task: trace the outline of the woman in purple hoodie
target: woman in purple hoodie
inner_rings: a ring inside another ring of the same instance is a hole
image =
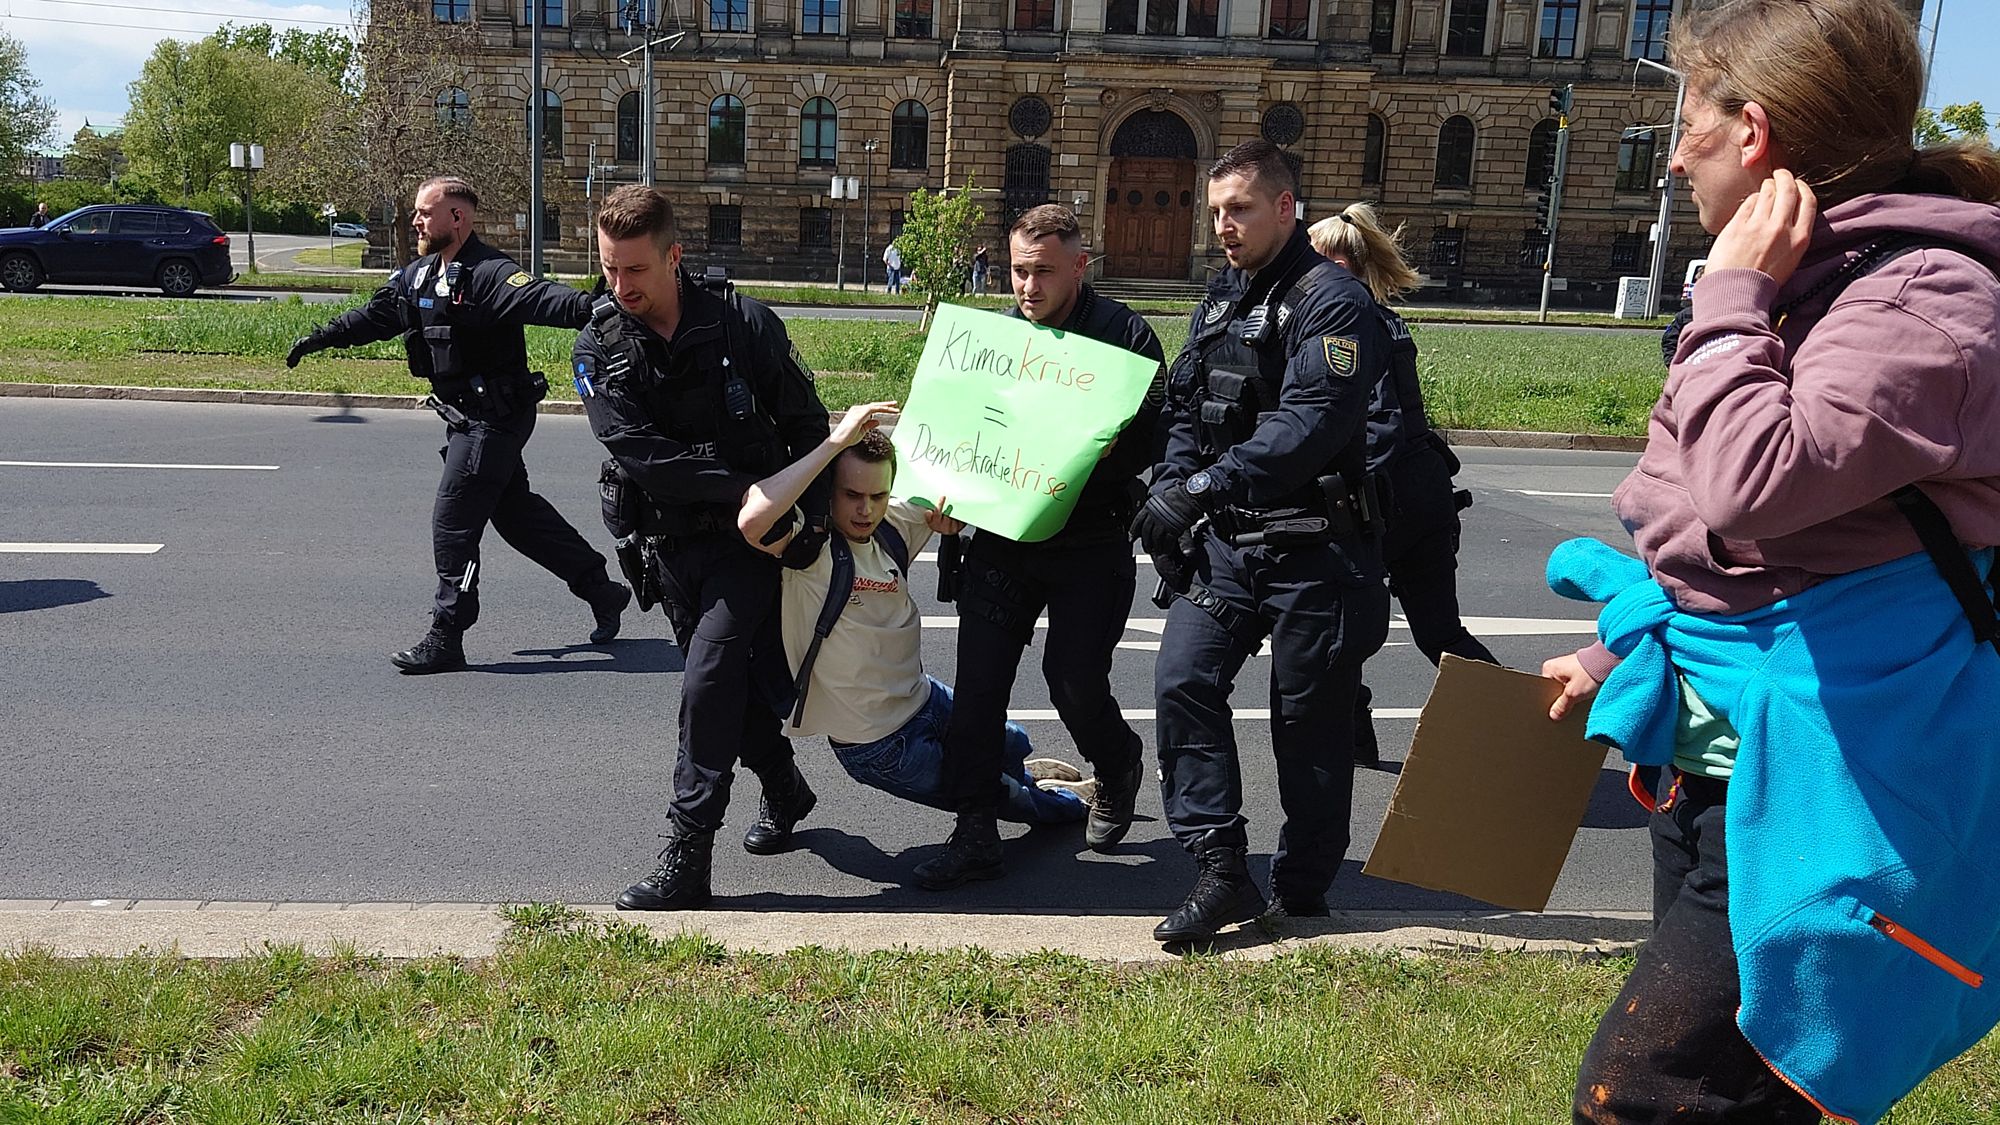
[[[1740,0],[1678,16],[1670,47],[1689,90],[1673,172],[1688,178],[1704,229],[1717,235],[1636,469],[1617,490],[1613,505],[1673,613],[1724,623],[1808,602],[1811,590],[1923,553],[1923,544],[1889,494],[1918,483],[1966,549],[2000,546],[2000,191],[2000,161],[1984,143],[1912,147],[1923,69],[1909,17],[1890,0]],[[1669,647],[1678,681],[1672,760],[1654,793],[1655,931],[1584,1058],[1572,1114],[1577,1122],[1819,1121],[1810,1082],[1777,1072],[1738,1022],[1754,982],[1739,976],[1739,951],[1764,936],[1731,929],[1749,890],[1731,884],[1770,837],[1742,830],[1729,810],[1731,775],[1737,776],[1737,805],[1768,802],[1793,764],[1786,745],[1741,743],[1726,700],[1705,700],[1690,687],[1691,665]],[[1564,688],[1551,717],[1592,696],[1620,661],[1603,643],[1543,666]],[[1971,989],[1981,977],[1949,954],[1875,926],[1913,951],[1909,973],[1950,972]],[[1786,1018],[1812,1034],[1845,999],[1823,993],[1789,997]],[[1866,737],[1834,729],[1840,752],[1893,758],[1888,728]],[[1961,629],[1954,658],[1989,680],[1991,653]],[[1866,652],[1842,656],[1880,682],[1905,669]],[[1740,647],[1742,667],[1784,647],[1783,632]],[[1969,783],[1949,770],[1913,783],[1941,791]],[[1881,1027],[1881,1043],[1891,1046],[1922,1029]],[[1842,986],[1855,995],[1896,982],[1848,980]],[[1880,1110],[1856,1099],[1851,1117],[1872,1120]],[[1812,828],[1834,839],[1851,826],[1828,822]],[[1911,1083],[1879,1082],[1889,1100]],[[1866,1070],[1865,1052],[1835,1062]],[[1724,822],[1739,853],[1725,860]],[[1755,755],[1759,788],[1745,790]],[[1992,957],[1993,944],[1958,955]]]

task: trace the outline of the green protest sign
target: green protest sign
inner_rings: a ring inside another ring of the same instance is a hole
[[[1136,414],[1158,370],[1153,360],[1076,334],[1038,327],[1027,321],[953,305],[940,306],[893,437],[901,461],[895,490],[902,498],[929,503],[946,497],[953,515],[978,528],[1026,542],[1045,540],[1060,531],[1105,447]]]

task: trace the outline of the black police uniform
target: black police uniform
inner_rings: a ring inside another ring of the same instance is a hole
[[[301,341],[289,359],[325,348],[348,347],[403,336],[412,374],[431,381],[433,407],[448,424],[443,469],[431,520],[437,578],[432,631],[445,634],[456,651],[457,636],[478,620],[479,540],[488,521],[507,543],[562,579],[599,612],[600,640],[608,609],[611,634],[630,594],[607,577],[606,560],[543,498],[531,490],[522,454],[536,423],[536,404],[546,395],[546,379],[528,368],[524,324],[580,329],[589,320],[589,294],[530,276],[506,255],[471,235],[441,271],[435,254],[423,257],[393,274],[365,305],[339,316]],[[407,671],[443,669],[410,665],[398,658]]]
[[[1389,361],[1390,341],[1365,287],[1312,250],[1301,227],[1254,278],[1232,268],[1218,277],[1193,315],[1188,342],[1169,374],[1167,446],[1147,506],[1135,526],[1170,584],[1185,564],[1191,585],[1169,610],[1156,671],[1159,746],[1166,816],[1176,837],[1197,856],[1202,873],[1187,903],[1154,931],[1164,941],[1197,939],[1262,912],[1264,904],[1244,866],[1247,838],[1229,696],[1237,672],[1267,635],[1271,641],[1270,701],[1280,800],[1286,817],[1271,864],[1272,891],[1288,913],[1325,913],[1324,895],[1347,851],[1352,784],[1351,717],[1361,666],[1386,638],[1389,607],[1364,479],[1368,395]],[[1184,561],[1150,529],[1155,512],[1198,505],[1204,519]]]
[[[671,841],[652,883],[635,886],[618,904],[628,909],[700,906],[708,897],[708,842],[723,820],[738,759],[763,781],[767,808],[745,845],[753,851],[777,850],[812,802],[780,726],[793,690],[777,620],[781,563],[745,544],[735,521],[749,487],[818,447],[829,435],[828,416],[778,317],[759,302],[716,294],[681,277],[681,317],[672,340],[665,340],[606,297],[575,345],[575,378],[594,433],[649,502],[641,527],[658,561],[662,599],[684,656]],[[803,501],[822,527],[829,488],[820,482]]]
[[[1093,847],[1108,847],[1124,834],[1142,769],[1142,741],[1123,718],[1108,680],[1116,645],[1123,633],[1137,581],[1128,528],[1145,490],[1139,479],[1159,455],[1158,423],[1164,392],[1163,371],[1136,416],[1092,472],[1065,527],[1045,542],[1024,543],[982,530],[975,533],[966,548],[957,600],[960,615],[954,707],[944,746],[945,785],[958,811],[993,814],[1001,797],[991,780],[1001,772],[1006,709],[1022,655],[1045,608],[1049,619],[1043,668],[1054,706],[1082,754],[1093,763],[1104,802],[1122,798],[1121,823],[1099,823],[1107,812],[1100,801],[1088,833]],[[1146,321],[1126,306],[1083,285],[1063,329],[1163,362],[1162,346]]]
[[[1417,349],[1406,324],[1395,312],[1378,304],[1377,311],[1391,342],[1390,362],[1370,401],[1367,467],[1382,504],[1386,525],[1381,549],[1391,592],[1402,606],[1414,643],[1434,665],[1447,652],[1467,659],[1498,663],[1492,653],[1466,629],[1460,616],[1455,574],[1461,527],[1458,512],[1472,500],[1469,493],[1455,491],[1452,478],[1461,465],[1449,446],[1428,422],[1418,380]],[[1364,683],[1357,690],[1353,751],[1357,764],[1372,765],[1378,760],[1376,739],[1369,713],[1371,694]]]

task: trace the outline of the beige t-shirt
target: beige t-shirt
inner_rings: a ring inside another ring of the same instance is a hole
[[[787,728],[787,736],[822,735],[844,743],[869,743],[893,733],[921,709],[931,693],[920,659],[920,615],[908,587],[908,576],[897,573],[895,562],[876,540],[850,544],[855,561],[855,581],[848,605],[821,647],[815,665],[802,723]],[[810,645],[832,578],[832,549],[829,545],[808,569],[783,571],[781,623],[788,664],[795,676]],[[886,518],[901,533],[913,559],[932,535],[919,509],[892,500]]]

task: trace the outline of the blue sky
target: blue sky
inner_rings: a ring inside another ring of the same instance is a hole
[[[0,0],[0,29],[26,45],[29,64],[59,112],[58,134],[63,144],[86,119],[98,124],[116,123],[126,110],[126,85],[136,78],[146,57],[161,38],[199,39],[226,22],[296,26],[308,30],[352,26],[352,13],[345,0],[313,2],[263,0]],[[1930,101],[1934,106],[1976,100],[1985,102],[1990,115],[2000,114],[2000,80],[1994,77],[1992,59],[2000,44],[2000,4],[1990,0],[1928,0],[1925,11],[1926,38],[1942,4],[1942,20]]]

